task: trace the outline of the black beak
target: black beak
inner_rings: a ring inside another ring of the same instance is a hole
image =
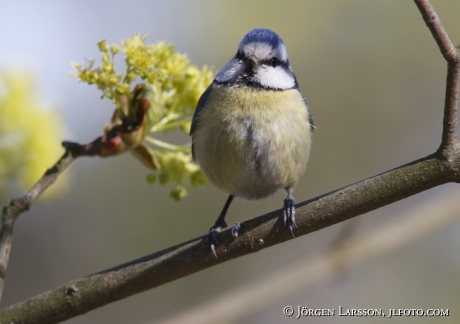
[[[246,73],[249,74],[255,74],[258,68],[259,64],[258,59],[253,56],[250,57],[249,56],[246,62]]]

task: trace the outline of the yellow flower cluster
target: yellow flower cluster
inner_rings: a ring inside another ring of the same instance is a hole
[[[176,184],[170,194],[173,199],[179,200],[187,194],[186,186],[204,185],[206,180],[200,168],[192,162],[190,145],[178,146],[161,141],[153,137],[153,133],[160,131],[165,132],[177,129],[183,132],[189,133],[193,112],[201,95],[213,80],[213,72],[207,67],[199,68],[191,64],[187,56],[176,52],[173,45],[163,41],[155,44],[147,44],[143,36],[137,34],[122,42],[121,46],[115,44],[109,46],[104,40],[97,43],[102,55],[102,66],[94,68],[94,60],[88,62],[84,67],[77,63],[71,63],[76,71],[72,74],[83,82],[90,84],[96,84],[106,98],[111,99],[121,114],[126,117],[126,100],[122,98],[132,98],[135,87],[131,85],[134,81],[143,82],[148,90],[147,98],[150,104],[143,130],[144,141],[150,145],[140,149],[136,148],[135,156],[140,159],[147,165],[158,165],[160,169],[147,176],[147,180],[152,183],[157,179],[161,185],[170,184]],[[125,74],[117,74],[114,65],[114,57],[119,52],[124,53],[126,69]]]
[[[0,72],[0,198],[13,184],[19,184],[22,190],[27,190],[43,175],[45,170],[53,165],[64,152],[60,144],[63,133],[63,127],[57,111],[43,106],[36,92],[36,85],[31,75],[27,73],[10,73]],[[61,192],[65,183],[65,173],[45,194],[49,196]]]
[[[105,41],[100,41],[98,46],[102,53],[102,67],[93,68],[95,60],[88,61],[84,67],[75,62],[72,62],[72,66],[77,71],[70,73],[79,79],[83,82],[90,84],[96,84],[99,89],[103,92],[104,96],[112,100],[120,110],[120,101],[122,96],[128,94],[130,90],[129,84],[121,82],[122,76],[121,74],[117,74],[113,65],[113,56],[118,52],[118,48],[115,44],[111,49],[111,54],[109,56],[108,47]]]
[[[158,152],[160,168],[158,178],[158,182],[163,185],[170,183],[177,183],[176,187],[170,191],[170,197],[177,201],[179,201],[188,194],[187,190],[184,186],[185,184],[193,187],[197,185],[206,186],[206,179],[198,165],[191,163],[191,155],[180,151],[170,152],[172,151],[165,151],[163,152]],[[150,173],[146,178],[149,183],[155,182],[156,178],[156,174]]]

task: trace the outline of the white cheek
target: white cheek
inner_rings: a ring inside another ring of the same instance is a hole
[[[264,67],[266,68],[261,67],[257,73],[260,83],[264,86],[272,88],[285,89],[289,89],[295,87],[295,82],[294,78],[283,69],[284,68],[278,67],[275,68],[271,67]]]

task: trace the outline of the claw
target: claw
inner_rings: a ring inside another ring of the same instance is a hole
[[[219,233],[222,229],[223,228],[227,227],[227,225],[224,219],[228,209],[234,197],[233,195],[229,195],[229,196],[226,203],[225,203],[224,207],[216,221],[214,225],[215,226],[212,226],[208,232],[207,237],[207,241],[209,245],[211,250],[216,258],[218,258],[216,252],[215,248],[218,242],[217,238]],[[232,228],[232,235],[234,235],[234,232]],[[236,234],[239,229],[239,226],[236,232]]]
[[[293,216],[292,214],[292,219],[291,219],[293,227],[296,228],[298,227],[295,221],[295,212]]]
[[[285,226],[288,227],[293,237],[295,238],[293,231],[294,228],[297,228],[297,225],[295,221],[295,202],[290,189],[287,189],[287,196],[284,201],[283,210],[283,217]]]
[[[218,259],[218,257],[215,250],[215,245],[214,244],[210,244],[210,247],[215,257]]]
[[[293,237],[294,239],[295,237],[295,236],[293,232],[293,227],[291,226],[289,226],[290,231]]]
[[[207,241],[209,245],[211,250],[216,258],[218,258],[216,251],[216,246],[218,243],[218,233],[224,228],[218,225],[214,225],[209,231],[207,235]],[[239,233],[238,233],[241,228],[240,222],[236,222],[238,223],[235,223],[231,230],[231,234],[234,238],[238,238]],[[221,226],[228,227],[225,223]]]
[[[218,258],[216,253],[215,246],[217,245],[218,241],[217,237],[219,232],[221,231],[222,227],[221,227],[217,225],[213,225],[215,226],[211,227],[207,235],[207,241],[215,257]]]
[[[240,233],[238,233],[241,227],[241,226],[239,222],[236,222],[232,228],[231,232],[232,236],[232,237],[237,238],[239,234]]]

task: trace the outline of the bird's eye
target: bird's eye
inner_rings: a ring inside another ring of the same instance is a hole
[[[241,61],[242,59],[243,61],[243,54],[242,53],[238,51],[235,56],[236,59]]]
[[[280,62],[279,61],[276,57],[274,57],[269,61],[270,65],[270,66],[275,67],[277,67],[278,66]]]

